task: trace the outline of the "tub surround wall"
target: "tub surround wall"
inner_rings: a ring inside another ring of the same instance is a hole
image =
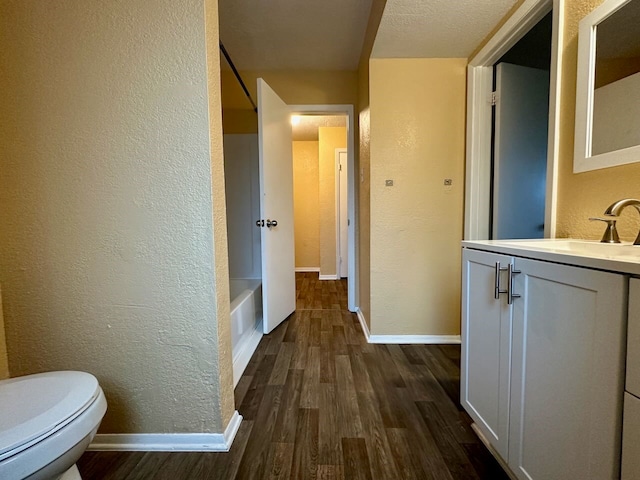
[[[259,174],[258,139],[257,134],[224,134],[224,160],[225,168],[224,172],[227,210],[226,216],[227,220],[229,263],[229,273],[231,278],[261,278],[261,230],[255,226],[255,221],[260,218],[260,197]]]
[[[202,1],[108,2],[69,0],[46,2],[27,0],[2,2],[0,12],[0,107],[5,121],[0,123],[0,224],[0,268],[9,363],[13,376],[58,369],[80,369],[96,374],[107,396],[109,408],[101,427],[101,433],[190,433],[221,434],[234,414],[225,231],[216,0],[206,0],[206,20]]]

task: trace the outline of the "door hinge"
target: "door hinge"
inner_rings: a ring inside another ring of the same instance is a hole
[[[350,226],[350,219],[347,220],[347,225]]]
[[[342,164],[339,164],[339,171],[342,171]]]
[[[493,106],[497,105],[498,98],[497,93],[496,91],[492,92],[491,93],[490,100],[490,104]]]

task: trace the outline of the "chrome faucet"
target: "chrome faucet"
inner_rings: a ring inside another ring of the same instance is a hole
[[[635,207],[640,215],[640,200],[634,199],[622,199],[612,204],[605,210],[604,215],[607,217],[618,217],[626,207],[631,206]],[[640,245],[640,230],[638,235],[633,244],[636,245]],[[617,237],[617,232],[615,232],[615,220],[608,220],[613,222],[613,229]],[[617,243],[616,241],[611,243]]]

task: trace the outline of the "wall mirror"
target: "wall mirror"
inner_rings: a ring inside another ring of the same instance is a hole
[[[616,166],[640,161],[640,0],[607,0],[581,21],[579,30],[574,167],[574,173]]]

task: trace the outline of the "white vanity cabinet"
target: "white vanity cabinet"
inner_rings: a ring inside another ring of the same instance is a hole
[[[485,438],[517,477],[524,479],[619,479],[620,458],[628,279],[626,275],[502,254],[468,248],[463,249],[461,402]],[[510,265],[513,273],[499,270]],[[495,299],[496,285],[502,293]],[[498,262],[498,283],[495,277]]]
[[[635,480],[640,479],[640,278],[631,278],[629,285],[629,295],[627,353],[626,380],[624,404],[622,470],[622,480]]]

